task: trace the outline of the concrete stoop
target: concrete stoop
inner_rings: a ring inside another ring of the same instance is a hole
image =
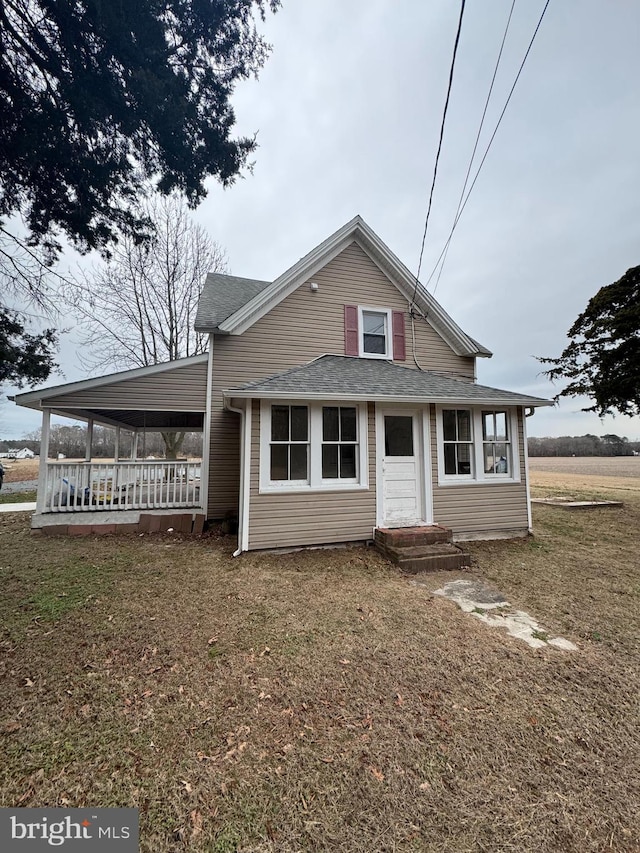
[[[470,555],[452,542],[452,530],[438,525],[425,527],[403,528],[392,529],[379,527],[375,532],[375,547],[388,559],[397,565],[405,572],[412,573],[448,570],[459,570],[470,565]]]

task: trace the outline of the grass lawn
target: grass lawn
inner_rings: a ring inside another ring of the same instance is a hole
[[[416,586],[368,548],[231,558],[235,543],[227,537],[186,540],[167,536],[63,538],[31,537],[25,515],[0,515],[2,690],[0,694],[0,804],[7,806],[138,806],[141,813],[141,849],[149,853],[263,851],[571,851],[638,851],[640,784],[638,725],[640,574],[637,555],[640,524],[640,491],[617,491],[598,485],[597,495],[625,500],[624,508],[575,513],[547,506],[535,507],[535,539],[472,544],[473,575],[487,579],[556,634],[577,642],[581,651],[534,650],[429,593],[458,573],[422,576],[426,586]],[[543,486],[545,495],[567,491],[560,480]]]
[[[8,492],[0,492],[0,504],[11,503],[35,502],[37,493],[35,489],[31,491],[26,491],[10,493]]]

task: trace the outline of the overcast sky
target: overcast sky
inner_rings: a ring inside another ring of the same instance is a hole
[[[491,360],[479,360],[480,383],[550,398],[556,389],[542,377],[534,355],[558,355],[566,343],[566,331],[594,293],[640,262],[640,159],[639,155],[640,4],[623,0],[552,0],[531,53],[477,183],[454,236],[436,297],[462,328],[495,353]],[[213,184],[195,217],[227,251],[232,274],[271,280],[356,214],[360,214],[413,273],[417,267],[459,8],[454,0],[284,0],[282,9],[260,26],[274,50],[259,78],[239,85],[234,99],[239,134],[259,134],[254,170],[226,191]],[[421,277],[428,278],[450,230],[512,0],[468,0],[466,8]],[[543,7],[543,0],[518,0],[480,146],[483,153]],[[640,418],[599,418],[579,411],[588,402],[575,400],[538,412],[527,424],[532,436],[613,432],[640,440]],[[8,403],[0,408],[0,437],[17,437],[39,426],[39,415]],[[47,384],[83,378],[70,337],[60,351],[63,375]]]

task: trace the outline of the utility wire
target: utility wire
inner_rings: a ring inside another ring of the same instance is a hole
[[[456,227],[467,204],[478,178],[497,132],[512,96],[540,27],[550,2],[550,0],[546,0],[545,4],[532,37],[504,106],[475,175],[472,183],[467,193],[464,201],[455,219],[447,240],[443,249],[425,285],[426,290],[435,273],[452,239]]]
[[[437,176],[438,166],[442,145],[446,118],[452,86],[456,58],[460,37],[465,5],[465,0],[462,0],[458,25],[454,46],[449,76],[447,92],[440,129],[439,142],[435,162],[432,183],[430,191],[428,204],[416,278],[412,299],[412,303],[415,300],[425,244],[434,191]]]
[[[472,153],[470,159],[454,217],[454,221],[456,220],[460,211],[469,179],[470,174],[475,157],[488,108],[502,56],[516,1],[517,0],[513,0],[502,39],[493,74],[476,137]],[[435,295],[446,261],[450,242],[446,247],[434,289],[433,294]]]

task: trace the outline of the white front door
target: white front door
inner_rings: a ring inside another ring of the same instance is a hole
[[[418,413],[384,410],[379,421],[379,447],[382,451],[381,468],[382,512],[384,527],[404,527],[418,525],[423,521],[422,492],[422,459]]]

